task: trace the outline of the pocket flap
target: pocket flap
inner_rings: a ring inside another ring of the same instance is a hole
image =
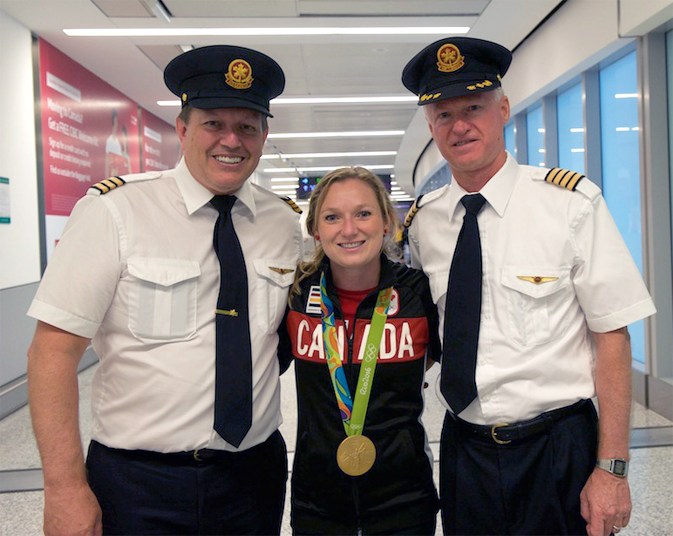
[[[448,289],[448,284],[449,272],[444,271],[444,272],[437,273],[429,275],[429,282],[432,296],[435,303],[438,304],[441,298],[447,293]]]
[[[201,273],[199,263],[194,261],[175,259],[147,258],[133,258],[128,260],[127,264],[129,273],[135,277],[140,279],[164,286],[170,286],[183,281],[198,277]]]
[[[257,259],[253,261],[255,269],[258,275],[265,278],[282,287],[290,286],[294,281],[296,270],[296,263],[284,260],[268,259]]]
[[[540,298],[548,296],[566,287],[570,284],[570,269],[566,267],[528,266],[507,266],[502,269],[501,283],[505,286],[534,298]]]

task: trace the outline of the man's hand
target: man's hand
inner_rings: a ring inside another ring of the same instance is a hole
[[[584,487],[580,495],[581,507],[581,514],[587,523],[587,532],[589,536],[607,536],[611,533],[617,533],[629,523],[631,510],[631,503],[629,486],[627,478],[619,478],[599,468],[595,468]]]
[[[88,485],[83,484],[76,487],[63,487],[59,486],[52,488],[45,486],[44,529],[45,536],[102,536],[101,508],[94,494]]]

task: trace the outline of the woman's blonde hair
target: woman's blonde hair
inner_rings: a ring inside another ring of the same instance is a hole
[[[306,227],[310,236],[315,237],[317,231],[319,214],[329,190],[333,184],[350,180],[360,180],[369,186],[375,194],[384,222],[388,227],[388,231],[384,238],[382,249],[390,256],[394,258],[399,256],[399,249],[396,241],[401,228],[401,224],[384,184],[378,176],[363,167],[345,167],[334,170],[323,176],[314,189],[310,198],[306,221]],[[300,263],[291,292],[290,297],[300,294],[300,282],[315,273],[325,258],[325,254],[319,241],[316,241],[316,247],[313,257],[310,261]]]

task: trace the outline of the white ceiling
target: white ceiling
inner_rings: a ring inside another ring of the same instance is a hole
[[[295,27],[470,26],[469,36],[493,40],[513,49],[563,0],[162,0],[171,18],[169,23],[149,11],[144,0],[0,0],[0,9],[151,112],[173,124],[178,108],[159,107],[156,101],[176,99],[164,85],[162,71],[168,61],[181,52],[180,45],[234,44],[254,48],[272,56],[284,69],[287,81],[282,97],[395,96],[409,95],[400,80],[403,67],[422,47],[445,35],[364,36],[146,37],[67,37],[62,30],[66,28],[247,28]],[[397,104],[291,105],[272,104],[271,133],[406,130],[418,110],[415,102]],[[314,153],[354,151],[397,151],[403,139],[402,135],[383,137],[284,139],[269,139],[266,153]],[[296,167],[395,164],[394,156],[292,159],[290,164],[277,160],[263,161],[258,169],[292,165]],[[407,192],[413,192],[410,174],[406,172],[396,178]],[[422,147],[429,137],[419,141]]]

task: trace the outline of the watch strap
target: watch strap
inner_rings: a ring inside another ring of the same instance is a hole
[[[596,466],[597,467],[606,471],[620,478],[624,478],[628,475],[628,470],[629,462],[623,459],[619,458],[612,459],[597,459]]]

